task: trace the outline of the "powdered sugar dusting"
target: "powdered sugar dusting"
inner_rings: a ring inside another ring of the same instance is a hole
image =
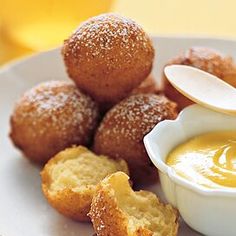
[[[225,76],[229,74],[236,74],[236,67],[233,61],[232,57],[226,56],[225,56],[218,51],[214,49],[198,46],[200,47],[194,47],[190,48],[180,55],[171,60],[168,64],[180,64],[189,65],[200,69],[217,76],[223,80]]]
[[[78,136],[73,138],[79,142],[83,139],[86,139],[86,131],[94,129],[98,113],[96,105],[89,97],[83,94],[77,89],[75,85],[69,82],[59,81],[52,81],[43,83],[26,92],[20,100],[18,101],[13,118],[14,122],[18,124],[27,124],[32,131],[32,137],[42,136],[47,133],[52,131],[56,133],[61,140],[70,139],[72,134]]]
[[[137,95],[133,95],[127,98],[114,107],[114,108],[107,113],[98,130],[98,137],[100,134],[104,137],[110,137],[118,139],[121,138],[127,140],[132,140],[136,142],[140,142],[145,134],[151,131],[152,128],[159,122],[165,119],[173,119],[177,116],[176,109],[176,105],[163,96],[154,95],[148,94],[139,94]]]
[[[119,53],[127,60],[131,60],[133,55],[141,49],[145,51],[150,51],[150,40],[141,27],[132,20],[118,15],[113,13],[108,14],[104,14],[91,18],[83,23],[79,27],[67,41],[65,42],[68,47],[65,51],[65,57],[73,56],[73,57],[78,59],[83,56],[83,59],[88,61],[95,57],[103,58],[108,56],[109,52],[119,47],[124,50],[117,51],[118,55]],[[80,53],[83,51],[87,51],[85,53],[86,57],[84,59],[84,53]],[[118,58],[113,56],[113,62]]]

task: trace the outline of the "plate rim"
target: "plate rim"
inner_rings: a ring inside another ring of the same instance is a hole
[[[183,40],[204,40],[209,41],[207,40],[213,41],[211,40],[224,42],[235,43],[236,45],[236,38],[232,37],[233,38],[227,37],[221,37],[216,36],[216,37],[201,35],[196,36],[192,35],[188,35],[184,36],[180,34],[170,35],[172,34],[159,34],[161,35],[155,34],[149,34],[152,40],[160,39],[164,40],[164,39],[168,40],[172,39]],[[7,71],[24,63],[34,58],[40,57],[41,55],[53,52],[59,51],[62,47],[64,45],[62,45],[46,50],[23,56],[13,59],[8,62],[7,62],[0,66],[0,75],[6,71]]]

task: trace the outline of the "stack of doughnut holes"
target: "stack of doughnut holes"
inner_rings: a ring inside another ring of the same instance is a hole
[[[11,129],[10,136],[15,146],[19,148],[28,159],[42,165],[59,152],[74,145],[83,145],[92,149],[98,154],[103,154],[115,159],[123,158],[128,164],[132,181],[136,184],[143,183],[150,183],[157,180],[157,171],[149,159],[143,144],[143,137],[159,122],[165,119],[175,119],[177,115],[177,105],[166,97],[161,95],[154,78],[150,75],[154,58],[154,50],[151,39],[139,25],[132,20],[115,14],[111,13],[97,16],[89,19],[81,24],[69,38],[65,40],[62,50],[62,54],[67,72],[71,81],[50,81],[42,83],[27,91],[23,95],[18,101],[11,117]],[[168,96],[173,100],[179,100]]]

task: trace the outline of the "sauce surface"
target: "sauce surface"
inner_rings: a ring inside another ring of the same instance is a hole
[[[166,160],[167,165],[171,166],[175,170],[177,174],[184,178],[196,183],[204,186],[208,188],[236,188],[236,131],[219,131],[217,132],[208,133],[198,136],[197,136],[178,146],[173,150],[171,151]]]

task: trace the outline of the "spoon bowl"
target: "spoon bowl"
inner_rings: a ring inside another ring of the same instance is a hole
[[[173,65],[169,66],[166,66],[164,70],[166,76],[169,81],[178,91],[191,100],[205,107],[221,112],[233,115],[236,115],[236,89],[230,85],[219,78],[211,74],[196,68],[190,66],[180,65]]]

